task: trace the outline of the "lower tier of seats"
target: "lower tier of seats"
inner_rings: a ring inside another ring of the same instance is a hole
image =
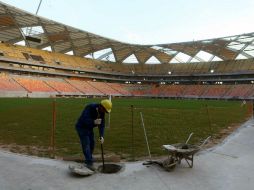
[[[225,99],[253,99],[254,93],[254,85],[252,84],[217,85],[173,85],[135,84],[124,84],[92,81],[77,79],[51,78],[49,77],[40,77],[17,75],[0,75],[0,97],[44,97],[67,96],[106,96],[110,95],[115,96],[133,96],[156,97],[189,98],[202,98]]]

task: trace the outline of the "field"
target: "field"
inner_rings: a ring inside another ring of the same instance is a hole
[[[243,105],[238,101],[194,100],[145,99],[132,98],[113,98],[113,108],[110,117],[110,125],[105,130],[105,139],[104,148],[106,154],[115,154],[127,159],[136,158],[147,156],[147,152],[145,139],[141,121],[140,112],[142,112],[152,155],[158,156],[166,153],[161,149],[161,145],[182,142],[186,140],[191,132],[195,132],[190,142],[197,144],[205,138],[211,135],[216,139],[220,131],[231,126],[239,124],[244,121],[249,117],[252,108],[247,104]],[[65,156],[77,156],[82,155],[78,137],[74,127],[77,120],[85,105],[90,102],[99,102],[100,99],[63,98],[51,99],[6,98],[0,99],[0,144],[2,148],[7,148],[11,151],[48,157],[52,154],[52,149],[50,150],[52,135],[52,122],[53,102],[55,99],[56,105],[56,127],[54,135],[55,137],[55,155],[60,157]],[[100,146],[97,143],[95,153],[100,154]],[[106,118],[106,124],[108,124],[108,115]],[[98,131],[95,129],[96,135]]]

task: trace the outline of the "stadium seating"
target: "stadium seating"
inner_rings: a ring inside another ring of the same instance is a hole
[[[254,71],[253,59],[242,60],[209,62],[195,62],[176,64],[126,64],[108,63],[101,61],[78,57],[76,56],[50,52],[32,48],[17,45],[13,45],[5,43],[0,43],[0,50],[4,57],[13,59],[21,61],[30,61],[34,63],[42,63],[46,65],[60,66],[65,67],[71,68],[82,69],[89,71],[96,71],[113,73],[130,74],[139,74],[143,75],[144,73],[147,75],[168,75],[169,70],[173,75],[181,75],[204,74],[209,74],[212,68],[216,73],[226,73],[247,72]],[[37,57],[40,60],[36,60]]]
[[[86,95],[103,95],[104,93],[99,90],[91,85],[86,81],[82,80],[65,80],[69,83],[76,88],[81,92]]]
[[[122,95],[121,93],[113,88],[105,82],[98,82],[88,81],[87,83],[93,87],[97,89],[102,92],[104,93],[102,94],[109,95],[113,95],[117,96]]]
[[[5,57],[10,58],[14,58],[16,60],[26,60],[22,53],[23,52],[19,50],[23,47],[21,46],[16,46],[8,44],[2,43],[0,43],[0,48],[3,53]]]
[[[161,85],[160,87],[161,91],[160,89],[160,94],[161,96],[170,97],[181,97],[183,95],[184,87],[183,85]]]
[[[202,97],[209,98],[221,98],[225,95],[228,90],[230,90],[231,86],[232,85],[209,85],[208,89],[207,87],[206,93],[205,91],[202,95]]]
[[[65,81],[61,79],[53,79],[55,80],[49,79],[51,80],[45,80],[45,83],[52,88],[61,94],[69,94],[78,95],[82,95],[82,94],[79,90],[72,86],[68,83]]]
[[[111,88],[119,92],[121,95],[126,96],[130,96],[131,94],[128,90],[127,91],[125,85],[127,84],[112,83],[107,83]]]
[[[152,88],[152,86],[151,85],[133,84],[126,84],[125,87],[125,89],[129,91],[132,95],[133,96],[151,96]]]
[[[22,91],[24,92],[27,91],[14,80],[8,76],[2,75],[0,75],[0,91]]]
[[[165,97],[174,97],[197,98],[205,98],[248,99],[254,97],[254,86],[251,84],[223,85],[161,85],[139,84],[127,84],[111,83],[91,81],[84,80],[78,79],[68,79],[37,77],[26,76],[16,75],[12,75],[0,74],[0,92],[12,92],[16,91],[29,93],[40,93],[60,95],[71,95],[78,96],[82,95],[97,96],[113,95],[114,96],[132,96]]]
[[[227,91],[229,92],[225,94],[225,97],[230,98],[246,98],[251,95],[251,94],[253,91],[253,86],[251,85],[243,84],[241,85],[236,85],[232,86],[231,90]]]
[[[20,91],[30,93],[53,93],[61,95],[92,95],[101,96],[105,95],[122,96],[143,96],[166,97],[204,98],[252,98],[254,95],[254,88],[252,84],[234,84],[220,85],[196,84],[183,85],[178,83],[161,85],[155,84],[126,84],[114,82],[103,82],[91,81],[94,74],[98,74],[99,76],[104,78],[111,77],[112,79],[117,78],[119,74],[129,77],[142,76],[142,81],[149,80],[149,76],[166,76],[170,75],[175,76],[210,75],[214,74],[210,72],[212,68],[215,74],[236,74],[249,73],[254,71],[253,59],[236,60],[232,61],[202,62],[195,62],[175,64],[125,64],[111,63],[58,53],[55,53],[32,48],[4,43],[0,43],[0,66],[4,69],[12,69],[16,72],[22,70],[28,72],[32,71],[39,75],[31,77],[23,75],[12,75],[9,70],[10,75],[0,75],[1,79],[0,84],[0,91]],[[77,78],[74,80],[72,76],[76,74],[80,75],[83,73],[87,78]],[[40,76],[40,72],[49,73],[51,77],[44,77]],[[69,74],[73,79],[66,79],[65,74]],[[74,69],[81,69],[81,71],[71,70]]]
[[[199,97],[204,93],[207,88],[207,86],[205,85],[185,85],[183,95],[185,97],[194,97],[198,98]]]
[[[37,79],[29,77],[25,78],[24,77],[22,78],[18,77],[13,79],[15,79],[15,80],[29,92],[56,92],[55,90],[46,84],[43,80],[39,79]]]

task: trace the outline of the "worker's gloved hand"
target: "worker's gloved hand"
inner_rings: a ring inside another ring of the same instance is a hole
[[[99,141],[102,145],[104,143],[104,139],[105,138],[101,137],[100,136]]]
[[[100,125],[102,120],[103,119],[97,119],[95,120],[94,121],[95,126],[96,125]]]

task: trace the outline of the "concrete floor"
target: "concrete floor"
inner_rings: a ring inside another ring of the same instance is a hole
[[[79,190],[83,189],[88,190],[97,190],[101,189],[106,190],[113,189],[122,190],[155,190],[153,189],[162,190],[221,190],[247,190],[254,189],[254,121],[250,120],[226,139],[221,145],[217,146],[212,149],[200,152],[198,155],[195,155],[194,167],[192,169],[188,168],[184,162],[176,167],[173,172],[167,172],[155,165],[148,167],[142,165],[142,162],[124,163],[125,166],[120,173],[114,174],[104,174],[98,173],[89,177],[77,177],[70,174],[67,167],[72,162],[61,161],[20,155],[3,151],[0,151],[0,190]]]

